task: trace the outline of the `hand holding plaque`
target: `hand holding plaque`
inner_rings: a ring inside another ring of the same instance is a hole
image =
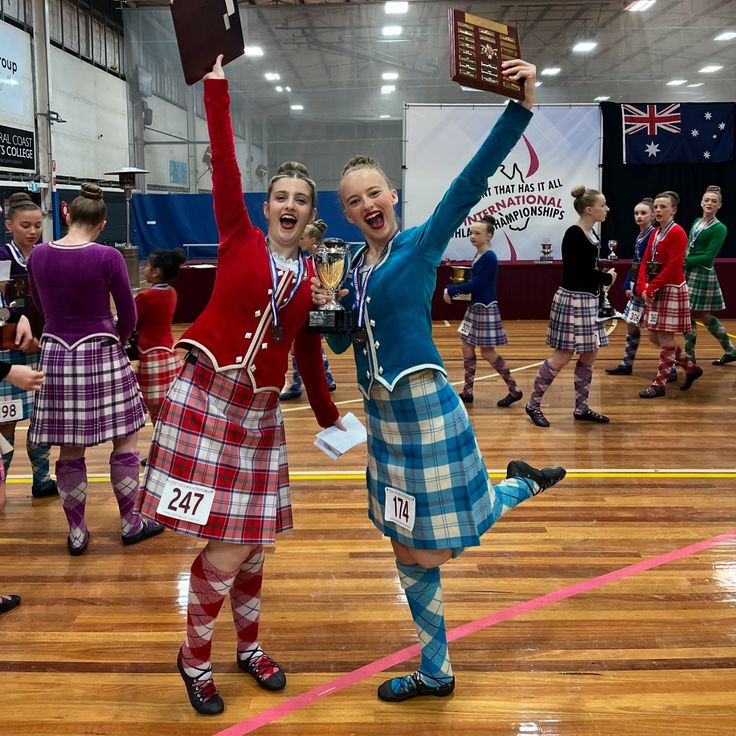
[[[350,252],[348,246],[343,240],[335,238],[328,238],[318,245],[313,257],[317,275],[323,287],[328,291],[329,301],[318,309],[310,312],[308,328],[309,332],[332,333],[346,333],[352,331],[352,313],[347,312],[342,305],[337,302],[336,295],[338,290],[349,270],[350,258]]]
[[[524,100],[526,96],[524,77],[514,80],[503,74],[502,66],[504,62],[521,58],[517,28],[458,10],[450,10],[451,79],[467,87],[489,91],[519,100]],[[533,87],[535,80],[529,80]]]

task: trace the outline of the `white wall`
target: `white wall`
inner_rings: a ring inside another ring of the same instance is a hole
[[[52,47],[50,55],[51,95],[51,109],[58,113],[67,123],[52,125],[53,156],[57,163],[57,176],[70,176],[82,178],[105,178],[103,174],[129,164],[126,82],[90,65],[59,49]]]

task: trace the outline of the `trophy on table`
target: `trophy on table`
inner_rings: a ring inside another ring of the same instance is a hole
[[[471,273],[471,266],[452,266],[452,273],[451,280],[453,284],[460,285],[469,281]],[[471,301],[471,295],[467,293],[459,293],[451,297],[451,301]]]
[[[337,238],[328,238],[318,245],[313,257],[316,273],[322,285],[328,292],[330,299],[327,303],[309,313],[308,331],[323,333],[344,333],[351,332],[353,328],[352,317],[352,312],[348,312],[336,299],[336,294],[349,270],[350,260],[350,253],[348,245],[342,240]]]
[[[608,240],[607,245],[609,250],[609,254],[607,260],[610,261],[614,261],[618,260],[618,256],[616,254],[618,244],[616,240]]]
[[[543,263],[553,263],[554,259],[552,252],[552,245],[549,239],[545,238],[541,244],[541,251],[540,256],[538,262]]]

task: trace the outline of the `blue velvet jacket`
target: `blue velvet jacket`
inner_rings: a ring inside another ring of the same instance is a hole
[[[488,179],[497,169],[521,137],[532,116],[531,112],[519,104],[511,101],[475,154],[451,185],[431,216],[423,224],[398,233],[388,246],[384,255],[371,273],[364,309],[364,323],[369,338],[364,345],[354,343],[354,350],[359,388],[367,398],[375,382],[392,391],[400,379],[409,374],[427,369],[446,372],[432,337],[431,305],[436,282],[436,271],[449,240],[488,187]],[[352,341],[348,335],[332,335],[327,338],[330,346],[337,354],[346,351]],[[352,311],[355,304],[352,279],[348,278],[345,285],[349,290],[343,301],[345,308]],[[360,255],[367,246],[361,245],[353,254],[353,263],[361,261]]]

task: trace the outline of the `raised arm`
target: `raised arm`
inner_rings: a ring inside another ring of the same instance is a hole
[[[473,206],[477,204],[488,186],[488,178],[492,176],[517,143],[532,117],[531,109],[535,98],[536,66],[517,59],[504,62],[502,72],[504,76],[514,81],[525,79],[525,98],[522,103],[510,102],[476,153],[450,186],[443,198],[425,223],[417,227],[416,247],[418,254],[427,259],[435,265],[439,265],[448,241],[463,222]]]
[[[243,242],[243,236],[253,229],[243,197],[240,171],[236,159],[234,139],[230,114],[230,98],[228,92],[228,84],[221,66],[222,54],[217,59],[212,71],[204,77],[204,99],[211,150],[211,155],[214,212],[222,248],[236,241]]]

